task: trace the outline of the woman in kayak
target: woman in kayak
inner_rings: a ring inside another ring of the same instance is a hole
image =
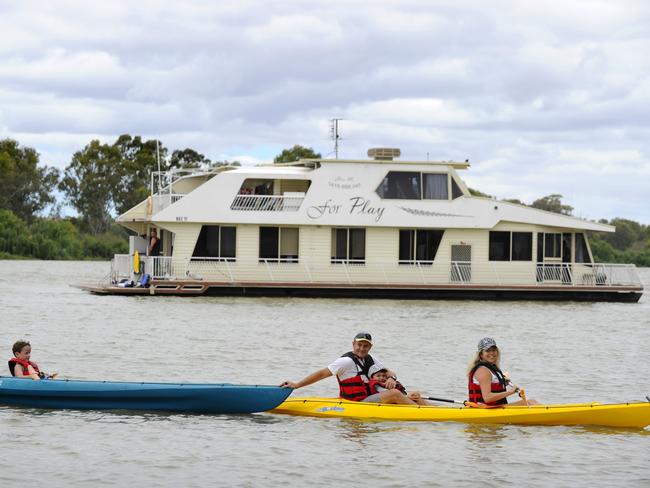
[[[500,368],[500,352],[494,339],[487,337],[479,340],[477,351],[472,358],[468,366],[468,378],[469,402],[485,404],[491,406],[508,404],[507,397],[520,392],[519,388],[510,381]],[[509,405],[531,405],[539,403],[531,399],[526,400],[522,399]]]
[[[30,378],[35,380],[55,378],[58,374],[56,373],[49,375],[41,371],[36,363],[30,360],[31,350],[31,346],[29,342],[20,340],[13,345],[12,350],[14,357],[8,360],[8,365],[12,376],[19,378]]]

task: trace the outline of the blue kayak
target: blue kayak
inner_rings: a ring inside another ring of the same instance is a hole
[[[35,380],[0,376],[0,404],[41,408],[68,409],[117,409],[184,412],[191,413],[250,413],[270,410],[281,404],[291,393],[293,389],[259,385],[159,383],[65,380]]]

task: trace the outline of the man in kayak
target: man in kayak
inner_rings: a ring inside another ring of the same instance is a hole
[[[371,333],[360,332],[353,338],[352,351],[346,353],[326,367],[311,374],[297,382],[285,381],[279,386],[296,389],[304,387],[336,374],[340,390],[339,394],[341,398],[353,401],[357,401],[396,404],[417,404],[412,400],[403,394],[400,390],[395,388],[397,383],[396,376],[392,371],[387,370],[388,377],[385,383],[387,390],[378,393],[370,394],[369,385],[369,370],[371,366],[376,365],[381,369],[385,368],[380,361],[369,353],[373,345]]]
[[[20,340],[13,345],[12,350],[14,357],[8,360],[8,365],[12,376],[19,378],[30,378],[35,380],[55,378],[58,374],[56,373],[49,375],[41,371],[36,363],[30,360],[31,350],[31,346],[29,342]]]

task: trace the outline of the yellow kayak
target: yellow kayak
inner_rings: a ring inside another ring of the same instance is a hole
[[[650,425],[650,402],[636,403],[606,404],[593,403],[589,404],[562,404],[526,406],[510,406],[490,408],[402,405],[394,405],[348,401],[337,398],[290,398],[272,411],[276,413],[307,416],[348,418],[366,420],[456,422],[502,424],[535,425],[593,425],[615,427],[644,427]]]

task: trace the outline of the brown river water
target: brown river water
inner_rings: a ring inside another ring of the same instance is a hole
[[[65,377],[87,379],[277,384],[286,379],[297,380],[349,350],[354,333],[368,329],[375,339],[374,353],[397,373],[404,384],[434,397],[463,398],[466,394],[465,366],[481,336],[494,336],[502,350],[502,365],[531,397],[546,403],[642,401],[650,390],[650,292],[637,304],[560,302],[425,301],[328,299],[133,297],[94,296],[69,286],[73,282],[100,278],[108,272],[108,263],[80,262],[0,261],[0,349],[9,358],[13,341],[24,337],[33,343],[32,358],[46,370],[60,371]],[[292,417],[266,413],[249,415],[193,415],[84,411],[56,411],[0,406],[0,487],[109,487],[299,486],[322,487],[358,485],[377,487],[424,486],[616,486],[650,487],[650,430],[587,427],[497,426],[450,423],[373,422]],[[298,391],[293,396],[337,396],[336,381],[332,378]],[[647,291],[650,287],[650,269],[639,270]]]

